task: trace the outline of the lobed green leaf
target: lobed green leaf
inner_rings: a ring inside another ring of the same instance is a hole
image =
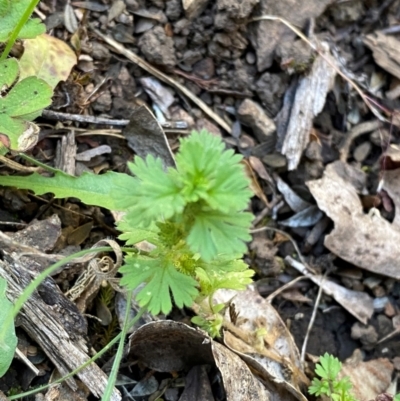
[[[210,210],[199,212],[194,218],[194,223],[187,238],[187,242],[191,250],[195,253],[200,253],[201,257],[206,261],[210,261],[219,254],[223,254],[232,255],[245,253],[247,249],[245,242],[250,240],[249,229],[253,216],[249,213],[238,213],[233,215],[229,215],[222,212]]]
[[[190,307],[198,293],[196,280],[188,276],[177,271],[173,265],[166,260],[155,259],[141,255],[128,255],[125,260],[125,265],[119,270],[123,275],[120,283],[130,289],[135,289],[142,284],[145,284],[136,297],[140,306],[146,306],[151,313],[155,315],[161,313],[168,314],[172,308],[172,304],[171,293],[176,305],[181,308],[185,306]]]

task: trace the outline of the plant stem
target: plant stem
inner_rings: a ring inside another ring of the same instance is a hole
[[[131,307],[132,291],[128,291],[127,296],[127,302],[125,314],[124,323],[122,329],[121,336],[118,347],[113,364],[107,385],[104,393],[102,397],[102,401],[109,401],[111,397],[116,380],[119,367],[121,359],[123,355],[124,343],[128,330],[128,323]]]
[[[16,26],[12,32],[5,48],[1,56],[0,57],[0,61],[2,61],[6,59],[21,30],[28,20],[36,7],[40,0],[31,0],[29,6],[25,9],[24,13]],[[11,0],[14,1],[16,0]]]

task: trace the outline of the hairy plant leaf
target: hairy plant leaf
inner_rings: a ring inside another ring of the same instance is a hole
[[[239,155],[235,155],[232,150],[225,150],[224,144],[220,138],[211,135],[205,131],[195,132],[189,137],[182,139],[180,150],[176,157],[176,161],[179,179],[182,181],[183,192],[188,202],[195,202],[202,198],[211,208],[225,212],[238,211],[245,209],[251,196],[249,188],[249,181],[245,175],[243,166],[239,163],[243,158]]]
[[[2,331],[1,336],[4,340],[0,344],[0,377],[2,377],[7,371],[13,359],[18,340],[15,332],[15,328],[12,323],[4,334]],[[13,306],[11,302],[6,298],[6,289],[7,283],[4,278],[0,277],[0,311],[1,309],[0,318],[0,333],[4,328],[6,319],[9,315],[13,313]]]
[[[0,176],[0,185],[12,186],[21,189],[30,189],[38,195],[48,193],[52,193],[58,198],[74,197],[89,205],[93,205],[103,207],[112,210],[118,210],[118,199],[122,196],[128,197],[135,185],[134,178],[126,174],[111,172],[101,175],[97,175],[85,173],[78,177],[71,176],[58,170],[53,177],[45,177],[35,173],[31,175],[23,177],[17,176]]]
[[[158,219],[167,219],[171,217],[176,213],[182,213],[184,205],[184,200],[174,180],[164,170],[161,160],[149,155],[146,159],[136,158],[134,163],[128,163],[129,167],[133,174],[135,174],[136,190],[133,199],[120,198],[119,207],[131,210],[131,223],[136,225],[141,222],[145,224]]]
[[[248,228],[253,217],[250,213],[227,214],[217,211],[201,211],[195,216],[193,225],[187,238],[188,245],[194,253],[198,252],[205,261],[210,261],[219,254],[235,254],[239,253],[243,254],[247,249],[245,242],[251,239]]]
[[[133,245],[137,243],[145,240],[155,245],[160,243],[158,235],[159,229],[155,224],[151,224],[150,226],[145,228],[141,227],[136,227],[130,223],[129,218],[129,213],[128,216],[124,216],[121,221],[117,223],[118,230],[122,232],[122,233],[118,238],[125,241],[127,245]]]
[[[172,303],[171,294],[176,305],[181,308],[185,306],[190,307],[198,293],[196,280],[182,273],[178,272],[174,266],[166,260],[156,259],[140,255],[131,255],[126,257],[124,266],[119,270],[123,275],[120,283],[130,289],[135,289],[145,282],[144,286],[137,295],[136,298],[140,306],[146,306],[151,313],[155,315],[161,313],[168,314],[172,308]]]
[[[17,24],[20,20],[30,3],[30,0],[0,0],[0,15],[1,19],[0,28],[0,43],[6,42]],[[25,39],[32,38],[45,32],[45,25],[41,23],[40,19],[36,18],[27,21],[19,33],[18,38],[21,39]]]

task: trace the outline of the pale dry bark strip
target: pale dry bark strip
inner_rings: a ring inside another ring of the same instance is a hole
[[[58,304],[48,305],[36,291],[25,304],[18,316],[17,321],[30,337],[36,341],[63,376],[76,369],[90,359],[87,353],[87,347],[83,334],[77,334],[74,330],[68,329],[68,323],[73,326],[73,320],[68,314],[68,310],[61,308]],[[0,276],[7,280],[8,285],[7,292],[7,298],[14,303],[25,287],[29,284],[31,277],[27,270],[27,266],[23,266],[9,255],[4,252],[4,260],[0,260]],[[76,374],[95,396],[101,397],[107,385],[108,377],[94,362]],[[122,400],[118,390],[114,389],[111,400],[116,401]],[[78,388],[75,382],[71,377],[67,382],[72,389]],[[60,292],[60,297],[64,295]]]

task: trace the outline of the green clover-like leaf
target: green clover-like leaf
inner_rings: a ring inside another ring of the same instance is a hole
[[[22,17],[25,11],[30,4],[30,0],[0,0],[0,16],[1,20],[0,27],[0,43],[5,43],[16,26]],[[24,39],[33,38],[45,32],[45,25],[41,23],[40,19],[35,18],[27,21],[27,22],[22,28],[18,35],[18,39]]]
[[[0,91],[4,91],[11,87],[17,79],[19,70],[19,66],[18,61],[14,58],[10,58],[0,62]]]
[[[28,122],[40,115],[43,109],[51,104],[52,90],[50,86],[44,81],[35,77],[28,77],[17,83],[4,97],[0,98],[0,133],[7,135],[10,142],[10,148],[14,150],[22,150],[19,140],[26,130],[27,131],[30,125]]]

